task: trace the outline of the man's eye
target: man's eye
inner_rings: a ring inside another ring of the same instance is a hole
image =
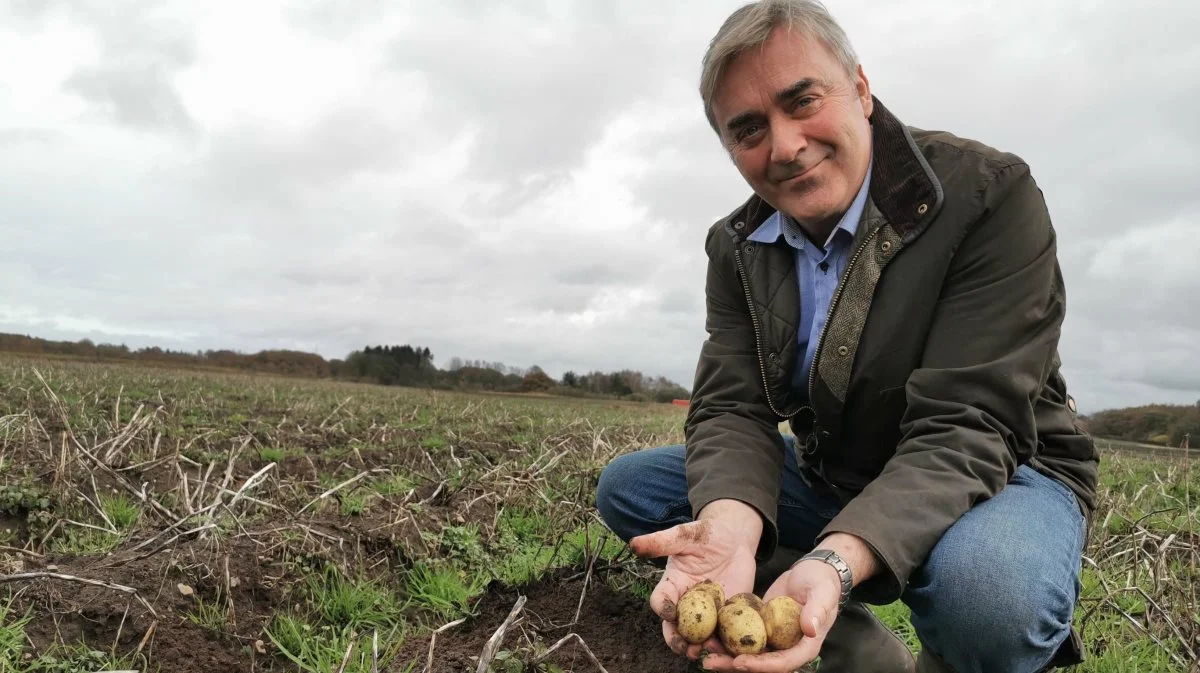
[[[760,125],[756,124],[748,124],[741,129],[737,135],[737,140],[741,141],[754,135],[760,130]]]
[[[816,98],[812,96],[804,96],[793,100],[792,111],[802,110],[811,106],[816,100]]]

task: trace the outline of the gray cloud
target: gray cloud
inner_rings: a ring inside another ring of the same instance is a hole
[[[82,68],[65,82],[65,87],[93,103],[120,123],[129,126],[190,132],[195,124],[170,82],[169,72],[159,65]]]
[[[65,89],[82,97],[118,123],[132,127],[193,133],[196,125],[180,97],[173,80],[177,72],[192,65],[196,59],[196,48],[185,17],[163,12],[155,4],[147,2],[116,3],[98,2],[47,3],[37,10],[26,8],[25,15],[42,21],[61,10],[76,22],[93,30],[99,47],[99,61],[79,68],[62,83]]]
[[[36,128],[0,128],[0,147],[12,146],[28,144],[39,145],[49,145],[59,138],[58,133],[50,129]]]
[[[439,3],[287,3],[280,13],[258,4],[226,16],[200,15],[187,3],[20,2],[0,7],[0,73],[12,91],[0,91],[0,282],[13,290],[0,300],[0,330],[181,348],[298,348],[337,358],[368,343],[421,343],[443,363],[453,356],[543,367],[551,373],[632,367],[690,384],[703,331],[704,235],[709,225],[741,203],[750,192],[706,125],[695,89],[700,57],[713,31],[739,2],[484,3],[464,1]],[[1020,154],[1030,162],[1054,215],[1069,295],[1061,350],[1069,383],[1083,411],[1152,401],[1192,402],[1200,396],[1200,315],[1190,311],[1200,291],[1196,236],[1200,222],[1200,132],[1192,120],[1200,62],[1191,34],[1200,19],[1200,6],[1165,1],[1099,8],[1021,2],[925,3],[894,6],[850,0],[833,8],[854,39],[876,94],[905,121],[918,127],[947,129]]]

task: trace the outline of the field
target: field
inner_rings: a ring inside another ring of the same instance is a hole
[[[691,671],[662,644],[657,621],[644,603],[656,577],[654,568],[634,558],[605,528],[593,510],[594,485],[603,465],[619,453],[682,440],[683,409],[664,405],[442,393],[306,380],[9,357],[0,360],[0,671],[306,671],[327,673],[389,671]],[[1183,457],[1105,452],[1101,504],[1085,561],[1084,595],[1076,616],[1090,651],[1083,672],[1194,670],[1200,645],[1196,523],[1200,476]],[[912,640],[902,603],[877,608],[887,621]]]

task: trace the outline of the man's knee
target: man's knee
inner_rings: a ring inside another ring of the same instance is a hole
[[[687,500],[686,478],[683,472],[683,460],[681,447],[663,447],[625,454],[613,459],[602,471],[596,488],[596,506],[601,517],[612,531],[626,541],[635,536],[656,530],[690,516],[690,507]]]
[[[632,469],[636,464],[635,454],[624,454],[612,460],[601,472],[596,490],[596,506],[602,519],[619,535],[623,533],[618,524],[630,509],[626,497],[629,492],[630,480],[636,478],[636,471]]]
[[[1077,593],[1073,578],[1064,577],[1061,573],[1043,572],[1030,549],[1014,547],[999,547],[938,545],[906,597],[913,612],[912,621],[925,645],[945,660],[955,671],[1038,670],[1052,658],[1069,634]]]

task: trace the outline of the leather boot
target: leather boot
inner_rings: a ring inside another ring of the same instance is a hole
[[[851,600],[839,615],[822,646],[818,670],[822,673],[913,673],[915,666],[913,655],[905,643],[883,624],[865,604]],[[789,548],[779,547],[771,559],[758,568],[754,592],[761,596],[780,575],[805,553]]]

